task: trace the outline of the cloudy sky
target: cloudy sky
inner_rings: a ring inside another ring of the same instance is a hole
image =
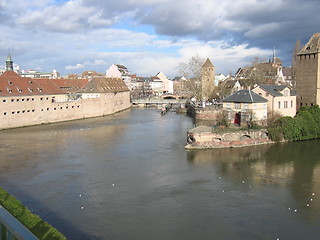
[[[63,75],[71,73],[81,73],[86,70],[94,70],[98,72],[105,72],[113,63],[124,64],[131,73],[135,73],[141,76],[149,76],[161,71],[171,78],[179,74],[178,65],[182,62],[186,62],[193,56],[198,55],[203,58],[209,57],[212,61],[216,68],[216,73],[234,73],[240,67],[250,64],[255,57],[266,59],[271,58],[274,46],[277,56],[281,58],[285,66],[291,65],[291,56],[295,42],[299,39],[304,44],[315,32],[319,32],[320,18],[320,0],[173,0],[11,0],[0,0],[0,54],[2,61],[1,68],[9,51],[15,63],[19,65],[22,70],[33,69],[44,71],[52,71],[53,67]]]

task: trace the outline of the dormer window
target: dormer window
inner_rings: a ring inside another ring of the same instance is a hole
[[[33,92],[33,89],[28,88],[29,91],[32,92]]]
[[[8,81],[9,85],[12,85],[12,82],[10,81]]]
[[[29,84],[32,85],[34,83],[31,81],[29,81]]]

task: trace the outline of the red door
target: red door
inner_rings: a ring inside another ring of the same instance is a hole
[[[235,116],[234,120],[234,124],[241,126],[240,125],[241,121],[241,117],[240,113],[236,113]]]

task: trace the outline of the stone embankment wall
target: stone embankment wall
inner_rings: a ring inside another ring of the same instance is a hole
[[[214,121],[218,119],[218,115],[222,110],[223,109],[215,105],[209,106],[204,107],[206,108],[195,107],[195,106],[190,104],[189,106],[188,104],[188,114],[198,120],[214,120]]]
[[[126,109],[131,107],[130,98],[130,91],[125,92],[99,94],[94,98],[86,98],[74,100],[67,100],[66,96],[62,95],[46,95],[27,97],[29,96],[9,97],[0,98],[0,129],[4,129],[27,126],[43,124],[66,121],[100,116],[112,114]]]
[[[245,130],[230,132],[214,132],[212,128],[206,127],[204,130],[203,126],[199,131],[196,129],[189,130],[187,138],[188,144],[186,147],[188,149],[197,149],[216,148],[220,148],[239,147],[257,145],[263,144],[274,143],[268,137],[267,130]]]

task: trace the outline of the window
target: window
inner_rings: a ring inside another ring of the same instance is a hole
[[[281,107],[281,103],[282,102],[278,101],[278,109],[282,108]]]
[[[226,106],[228,108],[230,108],[230,103],[227,103]]]
[[[289,96],[289,90],[284,90],[284,95],[285,97]]]
[[[293,100],[291,100],[291,109],[293,106]]]
[[[250,106],[246,103],[245,105],[244,103],[244,109],[248,109],[249,107]]]
[[[284,108],[288,108],[288,101],[284,101]]]
[[[241,108],[241,104],[239,103],[234,103],[234,108],[236,109],[240,109]]]
[[[6,99],[4,99],[3,102],[6,102]]]
[[[4,112],[4,115],[7,115],[7,112]]]
[[[11,102],[14,102],[14,99],[11,99]]]

